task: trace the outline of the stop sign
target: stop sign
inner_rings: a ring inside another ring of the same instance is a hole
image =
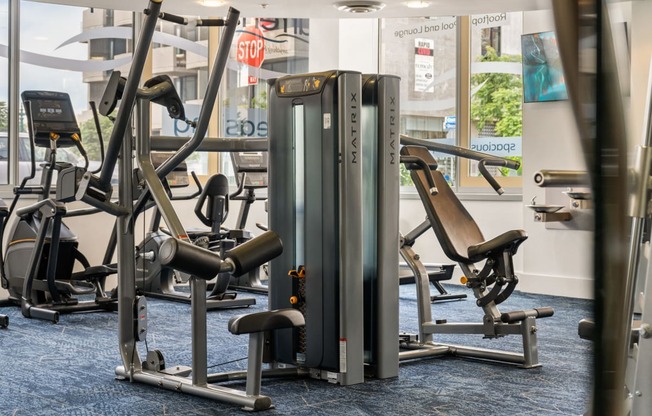
[[[262,32],[257,27],[249,26],[243,30],[237,41],[237,50],[236,59],[237,61],[253,67],[260,67],[263,61],[265,56],[264,41]]]

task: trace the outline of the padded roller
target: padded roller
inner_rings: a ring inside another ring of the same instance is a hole
[[[251,240],[229,251],[226,255],[235,265],[235,269],[232,274],[237,277],[242,275],[260,266],[266,262],[273,259],[281,254],[283,250],[282,242],[279,236],[276,232],[270,230]]]
[[[184,241],[173,238],[169,238],[162,243],[159,252],[160,261],[162,265],[202,279],[209,280],[220,274],[222,262],[218,254]]]
[[[513,323],[521,321],[528,317],[541,318],[549,317],[554,315],[554,310],[550,307],[543,307],[529,310],[508,312],[501,315],[501,321],[504,323]]]

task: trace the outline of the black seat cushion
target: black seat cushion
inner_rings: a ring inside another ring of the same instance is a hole
[[[228,326],[230,332],[236,335],[260,332],[271,330],[305,326],[305,319],[303,315],[298,309],[286,309],[260,312],[237,316],[230,319]]]
[[[507,249],[511,249],[511,254],[515,254],[516,250],[521,243],[527,239],[526,231],[518,229],[520,230],[510,230],[490,240],[473,245],[468,248],[468,258],[473,262],[485,259],[495,252],[501,252]]]

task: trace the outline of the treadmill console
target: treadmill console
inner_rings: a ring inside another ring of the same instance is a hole
[[[231,152],[231,158],[237,182],[240,181],[243,173],[245,178],[244,189],[266,188],[268,185],[267,171],[268,159],[268,152],[257,152],[251,151],[249,152]]]

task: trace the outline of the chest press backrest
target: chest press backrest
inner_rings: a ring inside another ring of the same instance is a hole
[[[474,220],[451,189],[441,172],[437,170],[431,170],[432,175],[438,191],[436,195],[430,195],[429,188],[424,172],[420,170],[411,170],[412,178],[424,204],[427,215],[434,231],[445,254],[452,260],[465,263],[470,263],[477,260],[468,258],[468,247],[481,243],[485,240],[481,231]],[[414,146],[404,146],[401,150],[401,155],[415,156],[424,160],[428,165],[436,164],[434,157],[426,148]]]

